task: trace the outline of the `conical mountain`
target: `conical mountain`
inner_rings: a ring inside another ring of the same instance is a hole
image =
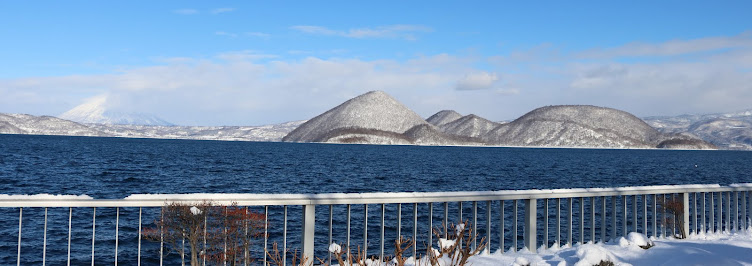
[[[500,125],[500,124],[491,121],[473,114],[465,116],[448,123],[442,125],[440,128],[445,133],[459,136],[472,137],[478,137],[483,136],[494,129]]]
[[[139,113],[134,113],[114,112],[107,109],[108,95],[100,95],[89,99],[85,102],[73,108],[58,116],[60,118],[73,121],[80,123],[110,124],[129,125],[152,125],[169,126],[173,124],[151,114]]]
[[[457,112],[453,110],[442,110],[433,115],[427,119],[425,120],[429,123],[433,125],[438,127],[456,120],[462,117],[462,115]]]
[[[376,135],[382,138],[392,139],[417,125],[428,124],[420,116],[384,92],[380,91],[372,91],[365,94],[355,97],[324,113],[311,119],[294,130],[284,137],[282,141],[291,142],[326,142],[331,139],[348,135],[358,135],[357,138],[363,138],[363,135]],[[345,139],[337,142],[347,142]],[[402,140],[395,140],[398,144]],[[390,139],[387,143],[392,143]]]
[[[561,106],[549,106],[536,109],[509,123],[498,126],[484,137],[488,142],[498,145],[525,146],[574,147],[634,148],[654,148],[661,142],[673,137],[662,134],[640,119],[629,113],[610,108],[582,105],[563,105]]]

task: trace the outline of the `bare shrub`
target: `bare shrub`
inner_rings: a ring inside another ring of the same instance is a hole
[[[427,256],[432,266],[438,266],[440,258],[447,258],[451,261],[451,265],[466,265],[469,258],[482,252],[486,247],[485,237],[481,238],[478,245],[473,249],[470,244],[477,240],[477,234],[474,234],[469,222],[466,221],[459,224],[449,226],[449,232],[455,232],[455,234],[448,234],[445,239],[440,236],[442,231],[437,228],[433,229],[433,232],[440,240],[438,252],[434,252],[429,248]],[[442,245],[441,241],[445,242],[443,246]]]
[[[672,228],[676,228],[679,232],[675,237],[679,239],[685,239],[687,236],[686,231],[683,225],[682,221],[682,217],[684,213],[684,205],[682,199],[678,197],[672,197],[671,199],[667,199],[666,201],[662,203],[666,211],[669,216],[664,218],[664,224]]]
[[[205,201],[197,204],[170,203],[162,207],[160,217],[154,221],[155,227],[151,228],[145,228],[142,232],[143,237],[150,241],[167,243],[169,252],[176,252],[183,258],[186,254],[185,245],[187,241],[190,252],[190,262],[192,266],[201,265],[200,257],[210,263],[235,265],[253,261],[249,252],[252,239],[263,235],[258,229],[263,227],[264,215],[248,211],[247,209],[235,206],[216,206],[209,202]]]

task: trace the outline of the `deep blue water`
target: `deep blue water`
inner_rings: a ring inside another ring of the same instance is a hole
[[[119,198],[138,193],[303,193],[417,191],[465,191],[552,188],[601,187],[675,184],[723,184],[752,182],[752,152],[734,151],[611,150],[601,149],[547,149],[525,148],[388,146],[234,142],[10,135],[0,135],[0,194],[85,194],[97,198]],[[67,208],[50,209],[49,241],[46,261],[55,265],[65,263],[67,248]],[[40,245],[43,209],[28,208],[24,210],[23,264],[40,264],[42,254]],[[86,264],[90,257],[92,209],[76,209],[74,213],[72,253],[74,264]],[[3,208],[0,212],[0,264],[15,264],[18,227],[18,208]],[[97,262],[110,265],[114,258],[114,209],[97,210]],[[134,264],[137,209],[123,208],[121,212],[119,259],[123,264]],[[271,209],[272,239],[280,239],[280,209]],[[317,208],[317,228],[326,228],[328,208]],[[300,207],[290,207],[290,228],[299,228]],[[148,264],[154,264],[155,244],[146,242],[144,248]],[[378,206],[373,206],[369,214],[369,221],[380,220]],[[342,240],[342,220],[335,223],[335,239]],[[326,232],[317,232],[317,245],[326,246]],[[427,219],[427,207],[421,204],[419,213],[421,221]],[[353,224],[354,239],[362,232],[362,225]],[[151,210],[144,219],[147,224],[159,210]],[[343,208],[335,207],[335,217],[343,217]],[[369,222],[369,234],[378,235],[378,226],[373,228]],[[406,206],[403,212],[407,218],[412,212],[412,206]],[[353,213],[363,213],[362,206],[353,206]],[[441,210],[437,206],[434,214],[440,221]],[[291,235],[290,242],[293,247],[299,239]],[[430,231],[425,225],[419,225],[419,232]],[[178,258],[173,254],[168,265],[176,263]],[[395,225],[388,225],[389,234],[394,231]],[[386,212],[392,212],[397,208],[390,206]]]
[[[106,138],[49,136],[0,135],[0,192],[7,194],[53,193],[58,194],[86,194],[96,198],[120,198],[137,193],[185,193],[200,192],[271,193],[307,193],[397,191],[449,191],[628,186],[633,185],[729,183],[752,182],[752,152],[736,151],[694,151],[503,148],[477,147],[438,147],[307,144]]]

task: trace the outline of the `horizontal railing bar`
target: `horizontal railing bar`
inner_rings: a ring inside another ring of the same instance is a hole
[[[632,187],[602,188],[551,189],[547,190],[516,190],[461,192],[397,192],[375,193],[337,193],[315,194],[210,194],[206,193],[192,194],[135,194],[123,199],[58,199],[53,197],[49,199],[14,197],[0,197],[0,207],[159,207],[164,206],[166,202],[184,203],[188,204],[206,201],[219,205],[227,205],[236,204],[240,206],[288,205],[367,204],[449,202],[472,201],[538,199],[588,197],[663,194],[680,193],[711,192],[752,191],[752,183],[725,186],[715,185],[679,185]]]

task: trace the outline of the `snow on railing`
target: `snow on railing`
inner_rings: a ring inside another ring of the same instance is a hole
[[[483,234],[487,253],[494,243],[500,250],[507,250],[506,240],[511,240],[510,250],[514,251],[524,247],[535,253],[537,248],[607,240],[626,235],[630,231],[658,237],[676,236],[676,230],[684,228],[686,235],[706,232],[744,230],[751,226],[752,206],[750,199],[752,183],[727,185],[681,185],[599,188],[458,192],[343,193],[313,194],[137,194],[121,199],[93,199],[87,196],[47,195],[0,195],[0,207],[19,208],[17,264],[21,264],[22,235],[24,208],[44,208],[44,224],[42,264],[46,263],[47,249],[47,208],[68,208],[68,245],[67,262],[71,261],[71,227],[74,208],[92,208],[91,261],[93,266],[95,256],[97,208],[115,208],[115,265],[118,261],[120,208],[138,207],[138,236],[137,265],[141,264],[142,208],[162,207],[169,203],[194,204],[209,202],[215,205],[255,206],[264,208],[264,233],[263,262],[267,265],[268,236],[270,207],[282,208],[282,233],[283,251],[288,249],[288,206],[300,206],[302,210],[299,233],[302,255],[311,258],[315,257],[316,206],[328,207],[328,242],[316,247],[325,251],[334,241],[333,236],[334,205],[347,210],[337,212],[346,214],[346,246],[349,256],[353,226],[363,229],[362,242],[363,253],[368,254],[368,247],[375,244],[368,241],[369,205],[380,205],[380,246],[378,258],[384,258],[385,233],[393,239],[403,236],[402,213],[403,205],[412,205],[412,234],[407,233],[415,244],[420,236],[433,246],[434,220],[438,220],[446,235],[446,229],[450,223],[450,203],[456,207],[457,223],[469,220],[473,234]],[[352,226],[352,205],[362,205],[363,214],[362,223]],[[518,246],[520,204],[522,205],[523,247]],[[386,225],[387,204],[391,214],[396,212],[396,225]],[[418,217],[424,217],[428,231],[419,233]],[[485,218],[485,230],[477,231],[478,217]],[[443,204],[443,213],[434,214],[434,203]],[[471,221],[462,215],[466,209],[472,212]],[[505,234],[507,220],[512,223],[509,234]],[[681,209],[672,209],[671,202],[678,202]],[[484,205],[485,213],[478,214],[479,205]],[[417,245],[413,245],[413,257],[418,255]],[[160,243],[160,265],[162,261],[163,247]],[[497,240],[492,238],[492,229],[496,229]],[[288,262],[284,251],[282,264]],[[469,201],[472,207],[462,205]],[[504,213],[509,207],[512,213]],[[555,230],[548,230],[553,225]]]

